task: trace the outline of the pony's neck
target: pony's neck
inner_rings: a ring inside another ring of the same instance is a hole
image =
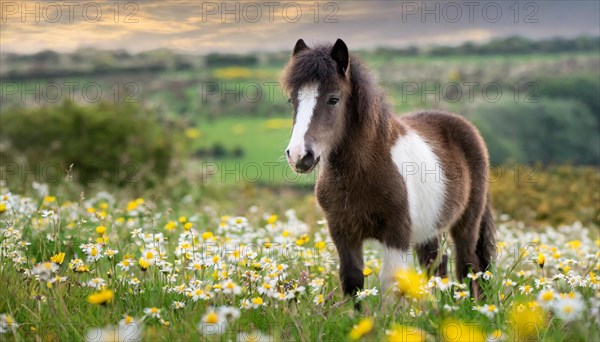
[[[346,124],[344,136],[336,147],[332,149],[327,159],[332,168],[336,168],[344,172],[350,169],[369,170],[378,159],[378,155],[384,153],[391,140],[395,138],[395,128],[397,124],[390,107],[386,101],[385,94],[375,83],[369,71],[356,57],[351,63],[350,70],[351,95],[346,110]]]
[[[332,150],[328,159],[328,163],[334,168],[346,171],[350,169],[361,170],[366,170],[372,168],[380,153],[385,153],[386,146],[389,146],[390,140],[395,139],[394,130],[393,115],[385,101],[385,99],[381,93],[370,94],[380,98],[372,99],[368,106],[361,106],[358,101],[352,101],[349,106],[347,116],[350,121],[346,124],[346,134],[337,147]],[[353,93],[352,98],[357,99],[357,95]]]

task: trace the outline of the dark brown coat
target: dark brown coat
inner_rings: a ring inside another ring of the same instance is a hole
[[[362,246],[364,239],[373,238],[390,247],[405,251],[411,247],[412,226],[406,185],[393,160],[390,152],[396,141],[408,131],[417,132],[430,146],[441,163],[445,178],[445,202],[436,228],[441,232],[448,228],[455,244],[457,278],[463,280],[469,271],[483,270],[489,266],[495,250],[494,231],[487,180],[488,158],[486,147],[475,127],[460,116],[441,112],[422,112],[398,117],[393,114],[383,92],[375,85],[367,69],[358,58],[349,55],[346,45],[339,39],[334,46],[326,45],[309,48],[299,39],[284,77],[285,83],[290,92],[293,104],[297,105],[298,90],[304,85],[314,83],[321,89],[341,91],[340,106],[328,106],[321,90],[306,137],[307,150],[311,150],[311,144],[326,144],[325,155],[320,157],[323,162],[315,189],[317,198],[326,215],[331,235],[340,256],[340,274],[344,294],[353,294],[364,286]],[[446,260],[438,256],[439,238],[435,238],[414,246],[422,265],[428,267],[441,260],[437,272],[442,275],[446,272]]]

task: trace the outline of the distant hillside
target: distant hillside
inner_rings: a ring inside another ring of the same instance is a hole
[[[271,65],[284,64],[289,56],[289,52],[248,54],[244,55],[226,54],[211,54],[200,56],[178,54],[165,48],[136,54],[131,54],[123,50],[107,51],[88,48],[63,54],[48,50],[29,55],[24,55],[9,53],[0,54],[0,77],[4,81],[8,81],[62,77],[105,75],[112,73],[128,73],[190,70],[208,67]],[[569,52],[600,52],[600,37],[590,37],[585,36],[572,39],[557,38],[548,40],[534,41],[520,37],[512,37],[496,40],[483,44],[466,43],[455,47],[446,46],[423,48],[412,47],[402,48],[383,47],[367,53],[382,56],[446,56],[469,55],[488,55],[501,54],[505,55],[528,54],[549,54]]]
[[[516,36],[493,40],[487,43],[479,44],[468,42],[456,47],[440,46],[425,48],[410,47],[401,49],[389,48],[378,48],[375,53],[385,54],[402,55],[410,56],[415,55],[445,56],[458,55],[488,55],[499,54],[510,55],[521,54],[542,53],[546,54],[553,53],[576,52],[600,52],[600,37],[595,37],[583,36],[571,39],[558,38],[536,41],[527,38]]]

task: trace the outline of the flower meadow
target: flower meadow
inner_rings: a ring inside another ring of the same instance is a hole
[[[480,283],[486,296],[476,301],[470,297],[468,287],[452,277],[429,277],[418,267],[397,270],[393,293],[381,293],[378,276],[381,263],[378,242],[366,243],[364,255],[365,289],[352,298],[343,298],[338,279],[338,259],[324,220],[307,223],[291,208],[277,213],[258,206],[248,207],[244,216],[228,215],[211,206],[202,207],[183,201],[177,207],[142,198],[121,198],[102,191],[90,197],[64,198],[49,191],[47,185],[33,184],[37,192],[25,197],[5,190],[0,193],[0,337],[4,340],[34,340],[47,341],[70,340],[107,341],[169,340],[248,341],[319,340],[436,341],[600,340],[600,242],[597,227],[587,227],[580,223],[533,228],[506,215],[497,217],[497,257],[492,268],[484,272],[468,274],[470,279]],[[443,245],[450,261],[449,271],[453,272],[452,241],[444,240]],[[354,310],[354,302],[360,303],[360,310]]]

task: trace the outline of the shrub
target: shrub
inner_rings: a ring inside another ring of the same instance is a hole
[[[530,165],[505,165],[492,169],[490,173],[490,187],[494,209],[499,213],[508,214],[511,218],[537,226],[567,224],[579,221],[586,225],[592,224],[596,226],[600,225],[600,192],[597,191],[597,187],[600,182],[600,173],[596,167],[574,167],[566,165],[546,167],[536,164]]]
[[[542,77],[534,80],[534,83],[538,84],[539,95],[549,97],[571,99],[577,100],[588,106],[592,113],[596,114],[597,125],[600,129],[600,80],[597,75],[589,74],[590,75],[548,76]]]
[[[600,144],[595,117],[585,105],[578,101],[561,99],[540,98],[539,103],[520,103],[508,102],[491,103],[478,106],[470,116],[471,120],[478,126],[488,146],[491,162],[497,164],[509,161],[523,163],[530,163],[539,161],[545,164],[555,164],[568,162],[583,165],[598,165],[600,158]]]
[[[176,146],[172,129],[168,129],[158,121],[154,114],[134,104],[111,104],[105,103],[83,106],[68,101],[59,105],[35,108],[17,109],[0,115],[0,122],[2,135],[0,139],[0,157],[6,169],[10,166],[18,165],[17,170],[29,170],[44,181],[48,181],[49,175],[40,174],[49,170],[44,166],[57,165],[51,169],[61,172],[73,164],[73,179],[83,184],[101,181],[122,185],[142,180],[147,185],[167,175]],[[6,177],[13,174],[5,170]]]

